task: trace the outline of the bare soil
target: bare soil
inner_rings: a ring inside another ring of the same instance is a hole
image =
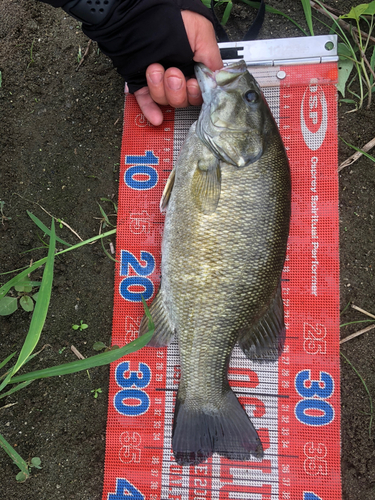
[[[85,240],[99,232],[99,201],[109,214],[113,212],[110,203],[99,200],[104,197],[116,201],[124,99],[123,92],[124,82],[112,67],[112,63],[92,44],[83,65],[76,71],[79,46],[84,53],[88,42],[78,23],[60,10],[31,0],[2,0],[0,4],[0,70],[2,74],[0,93],[0,199],[5,202],[0,229],[0,273],[22,267],[46,254],[45,249],[28,251],[42,246],[41,233],[27,215],[26,210],[33,212],[49,226],[50,218],[42,209],[65,221]],[[0,411],[0,431],[24,458],[39,456],[42,460],[43,470],[33,470],[31,479],[22,484],[16,483],[15,476],[18,470],[4,453],[0,452],[1,497],[7,500],[51,500],[56,498],[76,500],[100,500],[102,494],[109,367],[103,367],[74,375],[35,382],[25,389],[3,400],[1,405],[16,404]],[[94,354],[92,347],[97,340],[110,345],[112,315],[114,266],[97,243],[59,258],[56,263],[52,299],[40,346],[49,344],[30,364],[30,369],[38,369],[76,359],[70,348],[73,344],[85,357]],[[374,258],[375,166],[370,160],[363,158],[340,172],[341,309],[351,302],[375,314]],[[375,498],[375,465],[374,430],[369,437],[369,398],[360,380],[349,365],[342,361],[342,475],[344,500],[369,500]],[[351,106],[339,103],[339,135],[359,148],[375,136],[374,107],[347,114]],[[375,396],[374,334],[370,332],[343,345],[342,351],[363,376],[371,395]],[[12,316],[1,318],[0,359],[20,348],[30,321],[30,314],[18,309]],[[283,17],[267,14],[260,38],[303,36],[297,28]],[[254,11],[237,1],[229,25],[230,38],[239,40],[254,16]],[[268,4],[285,12],[307,29],[300,2],[293,0],[270,0]],[[342,323],[368,318],[348,307],[342,316]],[[347,12],[353,4],[350,0],[325,2]],[[354,152],[340,141],[339,148],[340,162]],[[61,237],[73,243],[78,240],[65,228],[58,232]],[[90,326],[85,331],[74,331],[71,326],[82,320]],[[354,325],[342,329],[343,338],[363,325]],[[316,34],[328,33],[328,29],[315,20]],[[91,391],[99,388],[103,391],[96,400]],[[0,276],[1,285],[7,281],[8,276]]]

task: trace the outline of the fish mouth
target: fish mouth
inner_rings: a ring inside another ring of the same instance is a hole
[[[202,63],[197,63],[195,66],[195,74],[202,93],[203,101],[208,104],[211,91],[219,86],[220,87],[229,85],[236,81],[240,77],[247,72],[247,67],[245,61],[241,60],[228,66],[218,70],[212,71]]]

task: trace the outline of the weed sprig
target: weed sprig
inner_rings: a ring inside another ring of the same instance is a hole
[[[52,289],[54,261],[56,255],[60,255],[115,233],[115,229],[99,235],[55,253],[57,238],[55,232],[54,218],[52,220],[50,229],[44,227],[49,237],[48,255],[19,273],[0,288],[0,299],[5,297],[11,288],[26,282],[27,276],[45,263],[42,280],[39,287],[38,299],[34,308],[27,334],[15,364],[6,370],[0,377],[0,400],[26,387],[34,381],[38,379],[69,374],[108,364],[142,348],[152,337],[154,330],[154,325],[145,300],[143,304],[149,321],[149,331],[144,335],[121,348],[108,350],[102,353],[83,359],[19,375],[16,373],[37,355],[34,351],[40,339],[49,306]],[[39,457],[34,457],[28,462],[23,459],[0,433],[0,447],[5,451],[20,470],[16,477],[17,481],[24,481],[30,476],[30,472],[33,467],[41,469]],[[17,353],[13,352],[0,362],[0,370],[10,363]],[[33,215],[33,220],[38,222],[38,228],[43,224]],[[80,330],[87,326],[81,321],[81,325],[77,325]],[[97,388],[94,392],[94,398],[101,392]],[[31,287],[28,282],[25,286]]]

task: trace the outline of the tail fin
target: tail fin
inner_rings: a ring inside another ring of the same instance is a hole
[[[206,412],[202,409],[190,407],[177,396],[172,437],[172,447],[176,462],[180,465],[196,465],[204,461],[215,452],[231,460],[249,460],[251,455],[261,459],[263,455],[263,448],[256,430],[231,389],[224,396],[223,404],[218,408]]]

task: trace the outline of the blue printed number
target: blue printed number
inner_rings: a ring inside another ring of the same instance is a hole
[[[157,157],[152,153],[154,152],[149,150],[147,151],[146,151],[144,156],[137,156],[127,155],[125,161],[126,164],[143,164],[154,165],[158,165],[159,161],[158,157]]]
[[[154,271],[155,267],[155,260],[153,256],[149,252],[143,251],[140,253],[142,261],[146,262],[146,265],[144,266],[139,262],[133,254],[127,251],[123,250],[121,252],[121,259],[120,263],[121,265],[120,272],[120,276],[129,276],[129,267],[131,266],[136,273],[141,276],[148,276]]]
[[[320,426],[327,425],[333,421],[334,417],[334,410],[331,404],[324,400],[330,397],[334,391],[334,382],[332,376],[325,372],[320,372],[320,380],[311,380],[311,375],[310,370],[303,370],[297,374],[295,381],[295,387],[298,393],[304,398],[298,402],[295,408],[295,414],[297,418],[301,423],[312,426]],[[305,382],[310,382],[307,388]]]
[[[310,376],[310,370],[304,370],[297,374],[295,382],[296,389],[301,396],[305,398],[311,398],[315,396],[320,398],[325,399],[329,398],[332,394],[334,389],[334,385],[332,377],[328,373],[324,372],[320,372],[320,381],[311,381]],[[306,387],[305,384],[306,381],[310,381],[310,387]],[[325,384],[322,388],[321,384]]]
[[[144,500],[144,495],[138,490],[129,482],[125,479],[120,478],[116,478],[116,489],[115,493],[108,493],[108,500]]]
[[[318,496],[311,492],[304,492],[304,495],[303,500],[322,500],[322,498]]]
[[[147,165],[134,165],[127,169],[124,176],[124,180],[127,186],[135,190],[149,190],[156,186],[158,180],[158,176],[157,172],[154,168]],[[145,176],[148,178],[138,178],[139,175]]]
[[[121,296],[126,300],[132,302],[142,302],[142,295],[145,300],[147,300],[153,295],[154,289],[153,281],[145,276],[152,274],[155,268],[155,259],[149,252],[141,251],[141,261],[146,262],[145,266],[141,264],[132,253],[122,250],[121,252],[120,269],[120,276],[127,276],[124,280],[121,281],[119,291]],[[129,269],[130,265],[137,274],[137,276],[129,276]]]
[[[139,362],[138,369],[137,371],[130,371],[129,367],[130,365],[128,361],[124,361],[118,365],[115,372],[115,378],[118,385],[124,389],[116,393],[114,400],[114,406],[119,413],[126,416],[138,416],[144,414],[148,409],[150,405],[150,399],[146,392],[141,389],[145,388],[150,383],[151,377],[151,371],[147,364]]]
[[[150,369],[146,363],[139,362],[138,369],[137,371],[130,371],[129,367],[130,365],[129,361],[124,361],[117,366],[115,374],[116,381],[119,386],[123,388],[133,388],[131,387],[143,388],[147,387],[150,382],[151,378],[151,373]],[[130,375],[125,377],[125,374],[129,374]]]
[[[158,179],[157,171],[149,165],[158,165],[159,161],[158,157],[155,156],[152,151],[146,151],[144,156],[139,156],[127,155],[124,162],[133,166],[127,169],[124,176],[124,180],[127,186],[135,190],[149,190],[156,186]]]

